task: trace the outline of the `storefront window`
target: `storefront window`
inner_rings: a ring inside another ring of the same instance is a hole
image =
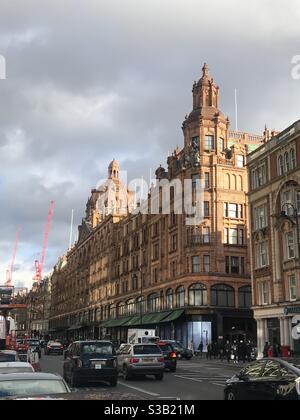
[[[148,312],[155,312],[159,310],[159,296],[157,294],[153,294],[148,297]]]

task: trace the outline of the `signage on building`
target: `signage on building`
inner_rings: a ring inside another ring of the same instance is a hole
[[[300,307],[287,307],[284,309],[284,313],[285,315],[294,314],[300,314]]]

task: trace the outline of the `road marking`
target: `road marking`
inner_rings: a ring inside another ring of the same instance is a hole
[[[178,378],[185,379],[193,381],[202,383],[203,381],[198,379],[187,377],[186,376],[174,375],[174,376]]]
[[[225,386],[225,384],[221,384],[212,382],[213,385],[219,386],[224,388]]]
[[[121,385],[122,385],[131,389],[144,393],[154,397],[158,397],[161,395],[159,394],[153,393],[149,391],[145,390],[144,389],[132,386],[119,381],[118,380],[118,384]]]

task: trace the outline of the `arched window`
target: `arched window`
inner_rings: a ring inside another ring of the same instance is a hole
[[[118,303],[117,306],[117,315],[118,317],[126,315],[125,314],[125,304],[123,303]]]
[[[216,285],[211,288],[211,294],[212,306],[225,307],[234,307],[235,305],[234,289],[232,287],[225,285]]]
[[[288,152],[287,151],[284,155],[284,162],[285,172],[289,172],[290,170],[290,161]]]
[[[170,289],[168,291],[167,289],[166,296],[166,309],[173,309],[173,291],[174,290]]]
[[[148,305],[148,312],[157,312],[159,309],[159,295],[155,293],[156,294],[153,294],[149,295],[147,301]]]
[[[205,286],[202,284],[198,283],[193,285],[189,288],[189,305],[192,306],[206,306],[207,304],[207,290]]]
[[[242,308],[250,308],[252,304],[252,297],[251,286],[244,286],[240,288],[238,292],[239,294],[239,307]]]
[[[296,166],[296,161],[295,150],[292,148],[290,151],[290,164],[291,170],[295,168]]]
[[[176,293],[176,306],[179,307],[184,307],[185,305],[185,290],[183,286],[181,286],[177,288]]]
[[[237,190],[237,180],[236,175],[233,175],[232,178],[232,188],[233,190]]]
[[[284,164],[282,155],[281,154],[278,158],[278,172],[279,176],[283,175],[284,173]]]
[[[144,296],[142,297],[138,297],[136,301],[136,308],[138,313],[140,314],[141,312],[144,313],[146,312],[145,298]]]
[[[135,301],[132,299],[131,299],[126,302],[126,315],[134,315],[136,312],[136,308]]]

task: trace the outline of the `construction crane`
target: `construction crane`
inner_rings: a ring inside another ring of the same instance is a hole
[[[35,277],[34,275],[33,279],[35,282],[40,283],[43,277],[43,269],[45,261],[46,253],[48,242],[49,234],[51,226],[51,222],[54,212],[55,202],[51,200],[48,216],[47,223],[45,228],[43,244],[41,256],[40,260],[36,260],[35,263]]]
[[[12,286],[12,279],[14,268],[16,256],[20,238],[20,234],[22,229],[21,227],[18,227],[16,235],[15,243],[14,245],[12,259],[10,264],[6,272],[6,281],[5,286],[10,287]]]

